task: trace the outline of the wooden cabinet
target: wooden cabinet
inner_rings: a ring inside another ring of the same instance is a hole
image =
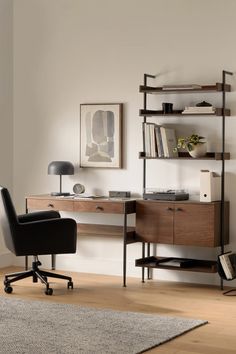
[[[204,203],[186,201],[188,202],[167,202],[146,200],[136,201],[136,233],[143,241],[151,243],[157,243],[189,246],[212,247],[216,247],[220,246],[220,220],[221,202]],[[225,219],[224,244],[227,244],[229,240],[229,203],[225,201]]]
[[[173,224],[174,220],[173,215],[173,204],[167,202],[145,201],[136,201],[136,233],[143,241],[153,243],[173,244],[174,233],[173,230]]]

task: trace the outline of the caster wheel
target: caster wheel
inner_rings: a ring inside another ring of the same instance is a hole
[[[6,286],[4,289],[5,292],[9,294],[12,293],[13,289],[11,286]]]
[[[69,281],[67,285],[68,290],[69,289],[73,289],[73,282],[71,281]]]
[[[8,280],[4,280],[4,285],[6,286],[10,285],[9,284]]]
[[[46,295],[52,295],[53,293],[53,289],[51,288],[47,288],[45,292]]]

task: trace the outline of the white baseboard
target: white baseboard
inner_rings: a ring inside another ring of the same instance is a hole
[[[0,253],[0,268],[2,268],[10,266],[13,264],[13,255],[9,252],[5,251],[7,252],[4,252]]]
[[[56,255],[56,270],[65,271],[70,271],[84,273],[111,275],[123,277],[123,261],[120,259],[107,259],[95,257],[88,258],[80,257],[76,254],[70,255]],[[155,269],[153,271],[153,280],[161,280],[168,281],[205,284],[218,285],[219,283],[219,278],[217,274],[207,274],[187,272],[172,271]],[[133,277],[141,279],[141,267],[135,267],[134,260],[127,260],[127,277]],[[51,270],[51,256],[40,256],[39,258],[42,264],[42,267]],[[25,257],[16,257],[12,256],[12,264],[24,267]],[[29,267],[33,258],[29,257]],[[145,280],[146,282],[147,271],[145,268]]]

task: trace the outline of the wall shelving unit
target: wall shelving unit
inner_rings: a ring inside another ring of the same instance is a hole
[[[146,188],[147,166],[148,160],[153,159],[166,159],[216,160],[221,161],[221,200],[218,202],[204,203],[190,201],[180,202],[153,200],[136,201],[136,232],[143,242],[142,258],[135,261],[137,266],[142,267],[142,279],[144,282],[144,268],[155,268],[170,269],[210,273],[217,272],[217,261],[195,260],[195,266],[183,268],[170,267],[162,265],[162,261],[166,259],[165,257],[158,257],[150,256],[150,243],[156,243],[179,244],[192,246],[215,247],[220,247],[221,253],[224,253],[224,247],[229,241],[229,202],[225,202],[225,161],[230,159],[230,153],[225,151],[225,118],[230,115],[230,110],[226,108],[226,93],[231,91],[231,86],[226,83],[226,76],[233,75],[232,72],[222,70],[222,83],[211,84],[189,89],[184,88],[172,89],[165,89],[165,87],[152,87],[147,84],[148,79],[155,79],[156,75],[144,74],[144,83],[140,86],[139,90],[143,95],[143,108],[139,110],[139,114],[143,119],[143,123],[146,123],[150,117],[171,117],[176,116],[186,120],[190,116],[205,116],[211,118],[222,116],[221,141],[221,152],[209,152],[203,157],[195,159],[191,157],[188,153],[179,153],[179,157],[145,157],[145,141],[143,138],[143,151],[139,153],[139,158],[143,160],[143,192]],[[159,110],[150,110],[147,106],[147,97],[151,94],[164,95],[171,94],[182,95],[180,94],[208,93],[211,92],[220,93],[222,96],[222,107],[217,108],[213,114],[182,114],[182,110],[174,110],[173,112],[166,114]],[[186,217],[191,218],[187,222],[192,228],[194,217],[194,213],[199,213],[203,215],[202,230],[203,234],[209,240],[205,243],[198,243],[198,239],[194,236],[198,233],[197,229],[189,233],[189,238],[181,237],[178,231],[178,226]],[[204,211],[206,207],[210,210],[213,208],[211,221],[204,220]],[[208,230],[209,223],[212,223],[214,231]],[[145,257],[146,249],[144,248],[147,244],[147,257]],[[223,290],[223,281],[221,277],[221,287]],[[169,228],[168,224],[175,225]]]

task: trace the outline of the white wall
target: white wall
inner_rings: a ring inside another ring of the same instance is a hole
[[[6,186],[12,190],[13,164],[13,102],[12,98],[13,92],[12,82],[13,60],[13,54],[12,56],[13,47],[12,34],[13,30],[12,15],[13,5],[12,0],[0,0],[0,78],[0,185]],[[6,265],[9,261],[7,256],[9,253],[6,249],[3,242],[1,231],[0,232],[0,267],[2,264]]]
[[[14,0],[14,185],[16,201],[19,211],[24,211],[24,197],[28,194],[48,193],[58,187],[58,176],[47,176],[47,164],[53,160],[70,160],[77,166],[77,175],[64,178],[64,189],[72,191],[73,184],[78,182],[85,184],[87,192],[93,192],[95,188],[105,194],[110,190],[130,190],[133,194],[142,194],[142,161],[138,159],[138,152],[142,150],[141,118],[137,115],[144,101],[139,89],[144,73],[157,74],[157,79],[151,84],[158,85],[170,83],[214,83],[221,80],[221,69],[235,71],[236,49],[234,45],[236,28],[235,16],[236,4],[235,0],[228,0],[226,5],[223,0],[119,0]],[[79,109],[81,103],[94,103],[124,102],[124,135],[123,140],[124,168],[119,170],[99,169],[79,169]],[[78,254],[70,257],[64,256],[59,257],[58,268],[104,273],[121,274],[122,262],[122,240],[80,239],[78,243]],[[148,184],[155,187],[186,188],[193,194],[199,193],[199,170],[208,168],[220,172],[220,162],[194,161],[182,162],[173,161],[163,162],[153,161],[148,164],[149,173]],[[178,133],[197,131],[207,137],[210,149],[219,149],[221,118],[205,118],[171,119],[167,122],[176,124]],[[236,225],[233,217],[236,210],[235,199],[235,165],[236,145],[234,134],[236,126],[234,117],[227,119],[227,150],[231,150],[233,159],[226,164],[228,172],[226,194],[231,203],[231,234],[232,250],[236,245]],[[221,106],[221,97],[213,94],[209,96],[155,96],[150,99],[150,105],[158,109],[164,100],[174,102],[175,108],[205,99]],[[175,254],[212,258],[216,254],[213,250],[160,246],[157,251],[162,255]],[[159,278],[187,281],[216,282],[219,277],[205,275],[158,271]],[[141,256],[140,246],[133,245],[129,247],[128,275],[139,275],[141,270],[134,267],[134,259]],[[228,105],[235,117],[236,111],[236,96],[234,92],[228,95]],[[229,80],[234,89],[236,76]],[[165,118],[158,121],[163,124]]]

